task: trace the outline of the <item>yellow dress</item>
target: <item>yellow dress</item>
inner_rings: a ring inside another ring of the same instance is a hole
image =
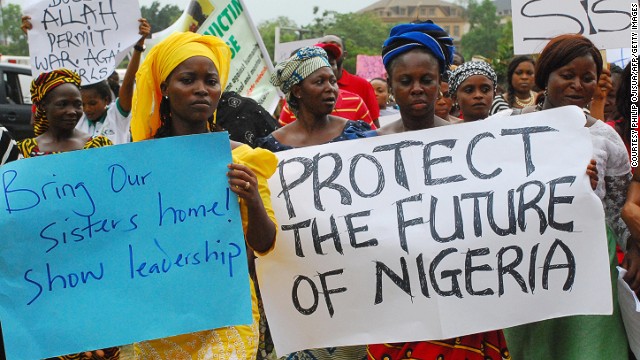
[[[137,343],[133,345],[134,359],[149,360],[169,359],[174,360],[200,360],[209,359],[232,360],[254,360],[257,352],[259,333],[259,313],[254,285],[252,281],[250,285],[252,300],[252,316],[253,320],[252,325],[227,327]],[[276,171],[277,159],[273,153],[263,149],[253,149],[247,145],[242,145],[232,151],[233,162],[248,166],[257,175],[259,192],[268,215],[275,224],[276,220],[271,206],[270,193],[266,180]],[[241,199],[240,206],[243,228],[246,234],[248,223],[246,206]],[[271,250],[259,255],[264,255]],[[123,348],[124,353],[128,352]]]

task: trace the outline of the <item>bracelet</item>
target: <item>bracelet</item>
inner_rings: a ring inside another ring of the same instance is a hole
[[[133,49],[140,52],[144,52],[146,48],[144,45],[139,45],[137,44],[133,46]]]

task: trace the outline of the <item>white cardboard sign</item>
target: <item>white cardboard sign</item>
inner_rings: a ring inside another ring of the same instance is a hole
[[[514,54],[531,54],[540,53],[550,39],[560,34],[575,33],[581,34],[589,38],[600,49],[626,48],[630,46],[631,38],[631,0],[511,0],[514,43]]]
[[[612,308],[603,205],[591,189],[585,172],[593,149],[583,113],[576,106],[524,115],[489,119],[478,122],[277,152],[279,167],[269,183],[279,228],[274,252],[258,260],[257,267],[261,292],[277,353],[281,355],[303,349],[376,343],[444,339],[558,317],[579,314],[609,314]]]
[[[25,8],[24,13],[30,16],[33,28],[29,32],[28,36],[33,78],[41,73],[63,68],[75,71],[80,75],[82,85],[97,83],[107,78],[115,69],[119,62],[123,58],[122,54],[140,38],[139,30],[140,7],[136,0],[119,1],[107,0],[74,1],[66,0],[45,0],[34,2]]]

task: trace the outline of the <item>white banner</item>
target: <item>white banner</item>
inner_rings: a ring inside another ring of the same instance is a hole
[[[43,0],[32,3],[24,9],[24,14],[30,16],[33,27],[28,33],[29,49],[32,66],[32,72],[34,79],[41,73],[61,68],[66,68],[77,72],[81,76],[82,86],[103,81],[113,72],[127,50],[140,38],[138,20],[141,16],[138,1],[134,0],[121,1],[107,0],[79,1],[57,0]]]
[[[319,43],[322,38],[314,38],[312,39],[307,39],[288,42],[280,43],[275,42],[274,57],[274,62],[278,63],[285,60],[289,58],[293,52],[303,47],[312,46]]]
[[[549,40],[557,35],[571,33],[579,33],[590,39],[600,49],[606,49],[625,48],[630,46],[631,0],[511,0],[514,42],[514,54],[531,54],[540,53]]]
[[[273,68],[271,61],[257,29],[247,11],[246,5],[240,0],[198,0],[198,3],[210,3],[214,8],[203,23],[197,25],[199,33],[218,36],[230,46],[232,54],[229,82],[227,90],[236,92],[244,96],[251,97],[271,113],[275,110],[280,99],[280,92],[269,81]]]
[[[278,152],[279,168],[269,183],[279,227],[277,243],[273,253],[257,260],[260,287],[277,353],[282,355],[301,349],[375,343],[444,339],[573,314],[607,314],[613,311],[603,208],[601,202],[591,189],[586,170],[593,149],[583,113],[574,106],[519,116],[495,118],[477,122]]]

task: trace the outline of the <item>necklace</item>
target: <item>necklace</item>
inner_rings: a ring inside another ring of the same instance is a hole
[[[535,94],[534,92],[530,90],[529,94],[529,98],[526,99],[521,101],[514,93],[514,98],[515,102],[519,107],[523,108],[527,106],[533,105],[535,101]]]

